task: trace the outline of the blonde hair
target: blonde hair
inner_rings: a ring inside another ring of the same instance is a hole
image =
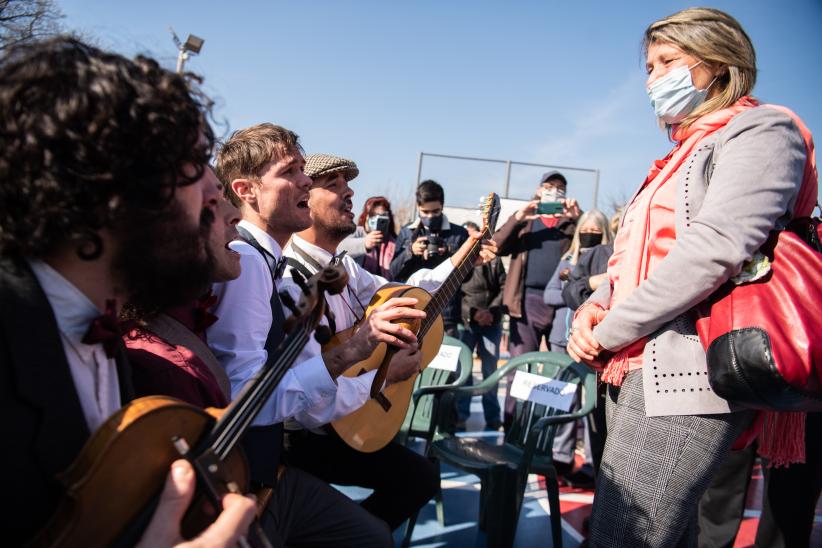
[[[611,242],[611,233],[608,220],[603,213],[596,209],[592,209],[582,214],[577,221],[573,238],[570,246],[563,259],[571,262],[571,264],[576,264],[579,257],[580,249],[580,239],[579,235],[582,227],[590,222],[594,223],[602,232],[602,239],[600,244],[606,244]]]
[[[611,233],[612,238],[616,238],[620,223],[622,219],[623,211],[623,206],[615,207],[615,210],[609,221],[609,226]]]
[[[281,159],[290,152],[303,152],[297,134],[285,128],[269,123],[262,123],[233,133],[227,142],[223,144],[218,152],[215,169],[216,174],[224,186],[225,196],[237,207],[241,207],[241,201],[231,187],[231,182],[237,179],[250,179],[255,180],[259,178],[264,167],[270,163]]]
[[[673,45],[690,55],[700,60],[708,67],[717,72],[718,76],[713,85],[718,86],[721,90],[718,94],[703,103],[682,120],[681,126],[686,127],[705,114],[731,106],[742,97],[751,93],[756,82],[756,56],[751,40],[738,21],[726,13],[713,8],[688,8],[653,23],[646,29],[642,43],[643,53],[647,56],[648,47],[655,43],[665,43]]]

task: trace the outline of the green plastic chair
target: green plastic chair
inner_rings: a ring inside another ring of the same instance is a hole
[[[553,440],[557,425],[583,418],[593,410],[596,402],[596,374],[585,365],[573,362],[568,355],[550,352],[531,352],[512,359],[477,386],[451,389],[441,400],[441,409],[457,396],[481,394],[490,390],[507,374],[520,370],[568,382],[577,382],[581,387],[580,410],[568,413],[530,402],[517,400],[514,420],[507,432],[502,445],[490,443],[484,439],[465,437],[443,437],[434,441],[431,446],[432,455],[444,462],[478,476],[481,482],[479,518],[479,529],[485,532],[488,546],[501,547],[512,547],[529,472],[544,475],[549,504],[553,547],[562,547],[561,521],[557,475],[552,456]]]
[[[454,425],[451,415],[444,410],[440,413],[440,396],[447,391],[465,385],[473,369],[473,353],[465,344],[455,338],[444,336],[442,344],[460,347],[458,377],[454,380],[449,381],[452,373],[442,369],[427,368],[418,376],[407,414],[396,440],[406,446],[410,438],[421,438],[424,442],[423,454],[434,460],[430,455],[430,448],[433,441],[445,435],[440,431],[440,427],[452,432]],[[444,526],[444,514],[441,489],[438,487],[435,497],[437,518],[441,526]],[[405,537],[401,546],[408,546],[418,517],[418,512],[407,521]],[[441,415],[443,420],[438,420]]]

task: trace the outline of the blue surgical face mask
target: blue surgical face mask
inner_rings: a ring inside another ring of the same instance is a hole
[[[690,70],[701,64],[701,61],[690,67],[684,65],[673,69],[664,76],[653,82],[647,91],[657,117],[669,125],[675,124],[681,121],[705,100],[708,90],[716,78],[703,90],[696,89],[693,83]]]

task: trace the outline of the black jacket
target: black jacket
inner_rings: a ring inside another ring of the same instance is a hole
[[[491,262],[474,268],[461,286],[462,298],[461,308],[463,324],[467,327],[475,325],[472,319],[474,312],[478,309],[489,309],[494,318],[493,323],[497,325],[501,321],[504,310],[502,304],[502,290],[505,284],[506,276],[505,268],[500,259],[496,258]]]
[[[563,301],[574,311],[584,303],[593,292],[588,282],[590,277],[607,271],[608,261],[613,252],[613,244],[609,243],[596,246],[580,255],[576,265],[570,274],[568,281],[562,292]]]
[[[413,273],[422,268],[433,269],[456,252],[459,248],[468,238],[467,230],[460,226],[448,223],[446,217],[443,224],[443,228],[438,234],[443,241],[447,250],[446,254],[424,260],[421,256],[412,255],[411,246],[418,237],[428,234],[426,230],[419,222],[403,227],[396,241],[395,253],[391,263],[391,278],[395,281],[404,283]],[[459,291],[447,308],[442,311],[443,320],[446,325],[456,325],[460,320],[459,297]]]
[[[80,452],[90,434],[64,351],[56,320],[46,297],[26,262],[2,258],[0,262],[0,399],[4,420],[0,422],[0,435],[3,439],[2,468],[5,472],[4,490],[12,502],[0,515],[0,529],[5,543],[13,546],[24,543],[42,529],[55,510],[63,491],[55,476],[66,469]],[[121,396],[124,402],[131,398],[130,376],[123,348],[117,357],[118,370],[121,380]]]

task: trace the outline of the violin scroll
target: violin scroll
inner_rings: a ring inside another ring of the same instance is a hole
[[[341,293],[348,283],[348,274],[343,265],[339,264],[334,266],[329,265],[306,280],[300,276],[300,284],[296,277],[297,272],[293,272],[296,280],[302,291],[301,299],[292,309],[293,298],[283,299],[284,304],[291,310],[293,315],[287,319],[284,325],[284,330],[289,334],[298,324],[305,324],[306,330],[310,331],[317,328],[325,312],[326,302],[322,293],[337,294]]]

